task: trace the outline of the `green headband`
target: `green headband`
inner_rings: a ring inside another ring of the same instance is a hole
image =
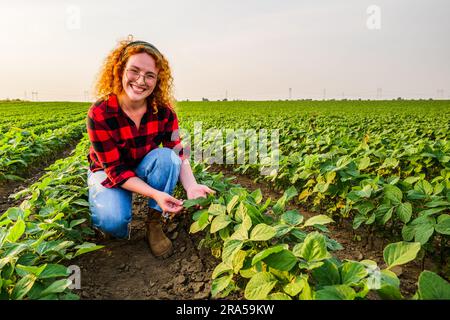
[[[129,43],[123,48],[121,55],[121,57],[122,59],[126,51],[129,47],[139,46],[143,46],[151,49],[157,53],[158,55],[162,56],[162,55],[158,49],[153,45],[147,42],[143,41],[133,41]]]

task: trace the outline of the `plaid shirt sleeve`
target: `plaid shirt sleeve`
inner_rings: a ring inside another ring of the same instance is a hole
[[[96,155],[98,159],[101,163],[108,178],[102,182],[102,185],[108,188],[112,188],[121,185],[128,179],[136,176],[135,172],[126,165],[121,158],[119,150],[114,140],[110,134],[110,129],[100,113],[96,114],[91,107],[88,113],[87,126],[88,135]]]
[[[177,115],[173,110],[168,108],[169,115],[168,115],[166,124],[165,125],[165,132],[164,137],[162,141],[163,147],[171,148],[177,154],[178,154],[181,160],[188,159],[190,154],[190,149],[188,145],[183,147],[179,131],[179,127]]]

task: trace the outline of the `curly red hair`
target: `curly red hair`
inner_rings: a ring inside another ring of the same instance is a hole
[[[172,94],[173,80],[170,67],[168,61],[159,51],[144,45],[135,45],[128,47],[126,46],[133,41],[129,39],[120,41],[118,46],[111,51],[104,61],[95,86],[95,93],[97,98],[104,99],[113,94],[118,95],[123,92],[122,78],[125,67],[129,57],[135,54],[145,52],[155,59],[156,66],[159,69],[157,83],[152,93],[147,99],[149,104],[156,113],[159,106],[165,106],[171,108],[175,101]]]

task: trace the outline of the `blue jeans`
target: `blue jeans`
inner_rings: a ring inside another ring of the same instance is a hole
[[[117,238],[125,238],[129,236],[132,213],[132,192],[119,187],[113,188],[106,188],[101,183],[107,177],[105,171],[100,171],[92,172],[88,169],[89,202],[91,214],[91,218],[93,226]],[[135,169],[136,175],[152,187],[156,189],[172,195],[178,180],[181,166],[181,160],[172,149],[166,148],[158,148],[149,152]],[[148,201],[148,206],[161,212],[162,210],[153,198]]]

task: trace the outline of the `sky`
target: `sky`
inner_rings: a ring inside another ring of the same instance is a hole
[[[119,41],[131,34],[137,39],[151,42],[168,58],[174,75],[175,95],[177,100],[224,99],[238,99],[253,100],[355,98],[371,99],[416,98],[450,99],[450,2],[446,0],[310,0],[202,0],[126,1],[108,0],[87,1],[42,0],[38,1],[0,0],[0,44],[1,48],[0,71],[0,99],[10,98],[69,101],[92,101],[95,81],[103,60]]]

